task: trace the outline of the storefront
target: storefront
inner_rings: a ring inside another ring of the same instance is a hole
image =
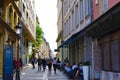
[[[114,80],[119,79],[120,75],[120,20],[119,22],[120,16],[120,3],[118,3],[118,4],[99,17],[98,19],[91,23],[87,29],[87,31],[88,35],[92,37],[93,52],[92,69],[93,69],[92,73],[92,77],[95,79],[100,79],[101,77],[101,80]]]

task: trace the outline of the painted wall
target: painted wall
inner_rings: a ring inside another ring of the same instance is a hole
[[[93,10],[92,9],[93,13],[93,20],[97,19],[99,16],[99,3],[96,4],[96,0],[92,0],[92,4]]]
[[[108,5],[109,9],[113,7],[116,3],[120,2],[120,0],[108,0],[109,5],[108,3]]]

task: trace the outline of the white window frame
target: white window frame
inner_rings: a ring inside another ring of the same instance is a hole
[[[83,20],[84,16],[84,12],[83,8],[84,4],[83,6],[83,0],[80,0],[80,22]]]
[[[103,0],[103,12],[107,11],[108,7],[108,0]]]
[[[90,11],[89,8],[90,10],[90,1],[89,0],[85,0],[85,16],[88,16]]]

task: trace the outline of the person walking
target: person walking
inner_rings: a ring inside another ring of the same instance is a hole
[[[55,75],[56,73],[57,63],[56,56],[53,60],[53,65]]]
[[[23,62],[21,58],[19,60],[19,66],[21,72],[23,68]]]
[[[50,60],[49,58],[47,65],[48,63],[48,68],[49,72],[51,72],[52,62],[51,58]]]
[[[42,61],[40,57],[39,57],[37,61],[38,63],[38,71],[41,71],[41,67]]]
[[[35,68],[35,59],[32,53],[31,59],[31,63],[33,67],[34,70]]]
[[[47,60],[43,59],[42,60],[43,72],[45,72],[46,66],[46,61]]]
[[[60,70],[61,70],[61,62],[59,58],[57,60],[57,69]]]

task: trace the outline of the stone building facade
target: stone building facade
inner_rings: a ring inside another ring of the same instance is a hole
[[[28,7],[30,6],[32,8],[27,9],[27,13],[26,15],[22,15],[25,13],[24,9],[26,10],[23,5],[24,5],[25,1],[26,0],[0,0],[0,48],[1,46],[0,51],[0,75],[1,79],[3,76],[3,72],[5,71],[3,71],[5,66],[3,65],[5,65],[4,60],[4,54],[5,56],[4,49],[7,47],[5,46],[11,45],[13,48],[13,55],[12,59],[13,58],[19,59],[21,57],[23,60],[24,64],[26,64],[26,62],[24,58],[25,53],[27,53],[28,43],[35,40],[36,31],[35,33],[36,27],[36,21],[35,23],[36,14],[34,12],[34,0],[31,0],[29,1],[30,3],[26,5],[30,5]],[[22,24],[22,39],[16,32],[16,26],[17,26],[20,21]],[[21,44],[20,42],[21,39]]]

